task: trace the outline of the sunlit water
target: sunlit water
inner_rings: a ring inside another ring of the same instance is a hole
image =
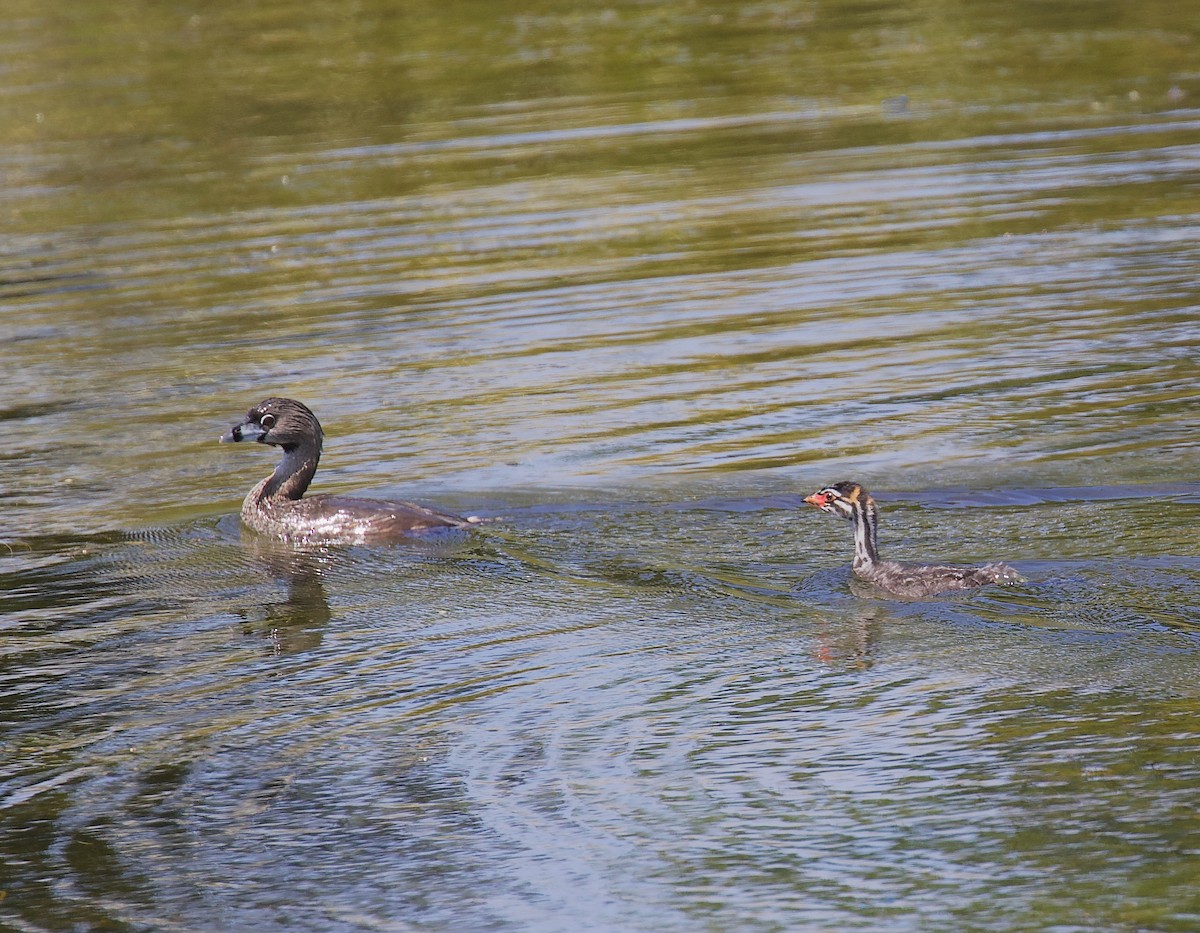
[[[1194,930],[1199,926],[1200,482],[1195,469],[1200,340],[1196,30],[1172,5],[983,11],[848,4],[632,4],[590,8],[273,4],[214,10],[17,5],[2,15],[0,83],[0,417],[6,442],[0,457],[0,924],[19,930]],[[490,520],[481,530],[392,548],[295,551],[241,531],[236,509],[276,452],[215,439],[265,394],[292,394],[314,407],[329,435],[317,489],[407,496]],[[849,527],[801,503],[819,485],[853,477],[880,498],[884,553],[914,559],[1012,562],[1026,582],[924,602],[890,600],[851,579]]]

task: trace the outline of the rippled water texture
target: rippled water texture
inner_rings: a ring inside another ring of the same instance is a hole
[[[0,10],[0,659],[0,926],[17,930],[1180,931],[1200,929],[1200,558],[1196,428],[1200,358],[1200,80],[1196,13],[1176,4],[770,3],[221,3],[204,6],[16,0]],[[236,512],[275,452],[215,439],[266,394],[292,394],[314,407],[329,435],[316,488],[409,497],[490,519],[481,532],[380,549],[290,550],[242,531]],[[1013,562],[1027,581],[924,602],[890,600],[851,579],[849,527],[802,504],[803,495],[841,478],[864,481],[880,499],[884,553],[901,558]]]

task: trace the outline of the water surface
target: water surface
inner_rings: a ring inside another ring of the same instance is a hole
[[[290,5],[11,4],[0,17],[0,413],[7,439],[0,460],[0,923],[21,930],[1194,930],[1200,921],[1196,727],[1200,678],[1200,484],[1194,468],[1200,343],[1196,30],[1175,4],[992,7],[845,3],[455,4]],[[290,550],[241,531],[236,510],[273,453],[215,439],[266,394],[293,394],[315,408],[329,436],[317,488],[412,497],[493,520],[479,534],[388,549]],[[889,601],[851,581],[849,528],[802,505],[802,495],[846,477],[866,482],[882,502],[884,552],[901,558],[1013,562],[1028,581],[930,602]]]

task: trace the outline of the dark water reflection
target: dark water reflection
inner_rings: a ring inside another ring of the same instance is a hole
[[[1198,556],[1055,558],[1022,536],[1030,508],[1073,509],[1078,525],[1106,524],[1112,537],[1136,537],[1148,514],[1135,499],[1114,513],[1106,500],[1026,504],[1056,491],[1021,490],[1009,504],[968,499],[935,511],[914,508],[932,492],[886,502],[895,547],[920,548],[928,515],[942,530],[953,517],[958,547],[1043,556],[1018,562],[1030,583],[929,604],[853,597],[844,568],[845,529],[815,513],[796,514],[785,498],[508,504],[505,523],[450,547],[296,553],[238,535],[228,520],[81,546],[51,574],[108,581],[111,617],[65,593],[54,624],[8,626],[3,840],[10,868],[5,907],[32,911],[43,925],[366,927],[404,921],[426,928],[555,928],[584,911],[595,929],[802,925],[1006,928],[1056,917],[1181,910],[1191,803],[1200,628]],[[1156,883],[1131,884],[1147,864]]]
[[[1195,425],[1199,349],[1196,29],[1174,4],[1018,6],[668,2],[571,9],[543,4],[292,4],[281,1],[205,8],[15,3],[0,14],[0,426],[0,925],[22,930],[838,930],[1195,930],[1200,599]],[[282,392],[310,401],[329,433],[320,489],[380,489],[493,519],[479,534],[390,549],[298,552],[241,534],[239,498],[271,465],[266,451],[218,448],[215,437],[260,396]],[[820,484],[854,476],[881,500],[883,548],[897,557],[1014,562],[1027,582],[930,602],[889,601],[851,581],[848,528],[800,502]]]

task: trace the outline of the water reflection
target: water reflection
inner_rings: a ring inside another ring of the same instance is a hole
[[[322,632],[333,617],[322,578],[323,565],[330,558],[319,550],[293,547],[258,535],[246,534],[242,539],[248,555],[269,577],[279,582],[284,588],[283,599],[264,600],[240,610],[247,628],[265,638],[274,652],[296,653],[319,647],[322,637]]]
[[[826,616],[814,635],[813,655],[817,660],[833,669],[846,670],[869,670],[875,663],[875,652],[883,636],[885,625],[899,620],[883,609],[872,607],[851,609],[843,618]]]

